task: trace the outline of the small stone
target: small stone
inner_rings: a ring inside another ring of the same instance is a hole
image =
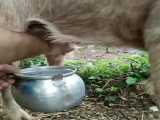
[[[156,106],[152,106],[148,109],[153,112],[158,112],[159,110],[160,109]]]

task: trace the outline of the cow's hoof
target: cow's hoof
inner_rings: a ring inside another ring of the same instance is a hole
[[[33,120],[33,119],[28,113],[23,110],[24,109],[18,108],[20,109],[11,109],[5,110],[6,116],[6,120]]]

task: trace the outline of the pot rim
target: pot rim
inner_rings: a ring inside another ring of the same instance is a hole
[[[56,80],[62,80],[63,78],[64,77],[65,77],[75,74],[75,72],[78,70],[69,68],[66,67],[54,66],[36,66],[36,67],[21,69],[20,73],[16,73],[15,75],[19,78],[25,80],[49,80],[47,79]],[[59,72],[62,71],[61,73],[56,74],[52,75],[48,75],[40,76],[40,74],[36,75],[31,75],[31,73],[35,73],[37,69],[37,73],[38,71],[40,72],[42,71],[40,70],[45,71],[46,68],[46,70],[49,69],[47,70],[52,69],[59,70]]]

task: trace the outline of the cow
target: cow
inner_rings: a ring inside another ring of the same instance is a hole
[[[60,47],[63,42],[69,46],[76,42],[82,45],[92,44],[99,45],[108,46],[106,47],[115,46],[126,46],[134,48],[142,49],[146,50],[149,54],[150,61],[151,65],[151,75],[150,79],[146,85],[146,89],[158,106],[160,106],[160,86],[159,88],[160,80],[160,65],[159,60],[160,56],[158,52],[160,49],[160,1],[158,0],[0,0],[0,25],[10,30],[21,31],[26,31],[27,33],[40,38],[43,40],[49,41],[49,44],[55,44],[56,48],[59,44],[60,51],[64,51],[61,53],[67,53],[67,48]],[[11,109],[9,113],[11,120],[22,120],[24,117],[26,120],[30,120],[30,116],[19,107],[13,110],[14,103],[10,103],[9,105],[4,107]],[[60,64],[63,60],[65,54],[54,53],[54,48],[51,53],[47,54],[46,55],[52,65],[56,65]],[[53,43],[53,38],[56,42],[58,39],[58,44]],[[43,34],[49,34],[52,33],[52,35],[43,36]],[[55,60],[52,59],[57,58],[56,62],[51,62]],[[53,32],[45,32],[49,30]],[[18,117],[15,118],[16,114]]]

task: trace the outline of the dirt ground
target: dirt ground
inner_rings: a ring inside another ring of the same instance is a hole
[[[62,112],[51,113],[47,114],[43,113],[38,113],[30,112],[31,115],[35,117],[35,120],[37,119],[42,120],[160,120],[159,114],[159,110],[155,104],[154,104],[149,96],[145,94],[143,90],[139,92],[131,91],[126,91],[128,94],[127,98],[122,96],[122,97],[120,102],[116,103],[107,103],[107,106],[104,102],[100,101],[96,98],[90,97],[86,97],[82,104],[78,107],[72,109],[68,111]],[[76,52],[71,54],[66,57],[66,59],[77,59],[81,58],[90,60],[91,59],[100,59],[102,58],[111,59],[116,57],[123,53],[138,54],[142,54],[142,52],[132,49],[126,49],[100,48],[93,46],[88,46],[86,47],[81,49],[76,51]],[[5,116],[1,111],[0,114],[0,120],[5,120]]]
[[[137,98],[130,98],[130,100],[128,100],[128,103],[122,104],[111,104],[108,106],[106,106],[102,103],[104,102],[97,102],[96,98],[86,98],[82,105],[69,111],[65,112],[61,112],[49,114],[45,114],[39,113],[41,114],[33,113],[32,114],[32,115],[41,120],[160,120],[158,112],[154,112],[148,108],[150,108],[155,105],[146,97],[143,96],[143,95],[139,97],[141,98],[135,99]]]
[[[121,55],[126,53],[129,54],[143,54],[143,52],[135,49],[129,48],[107,48],[99,46],[89,45],[91,46],[86,46],[79,48],[73,52],[67,55],[66,58],[67,59],[83,59],[87,60],[98,59],[110,59],[115,58]]]
[[[103,102],[99,102],[96,98],[90,98],[86,97],[86,98],[82,104],[78,107],[77,107],[65,112],[50,113],[48,114],[42,113],[38,113],[30,112],[35,119],[36,120],[160,120],[159,113],[160,112],[153,112],[156,107],[148,97],[144,94],[142,95],[141,95],[136,98],[132,97],[127,100],[127,102],[118,104],[110,104],[107,106],[105,106]],[[4,115],[1,112],[0,115],[0,120],[6,120]],[[152,108],[153,110],[150,109]]]

